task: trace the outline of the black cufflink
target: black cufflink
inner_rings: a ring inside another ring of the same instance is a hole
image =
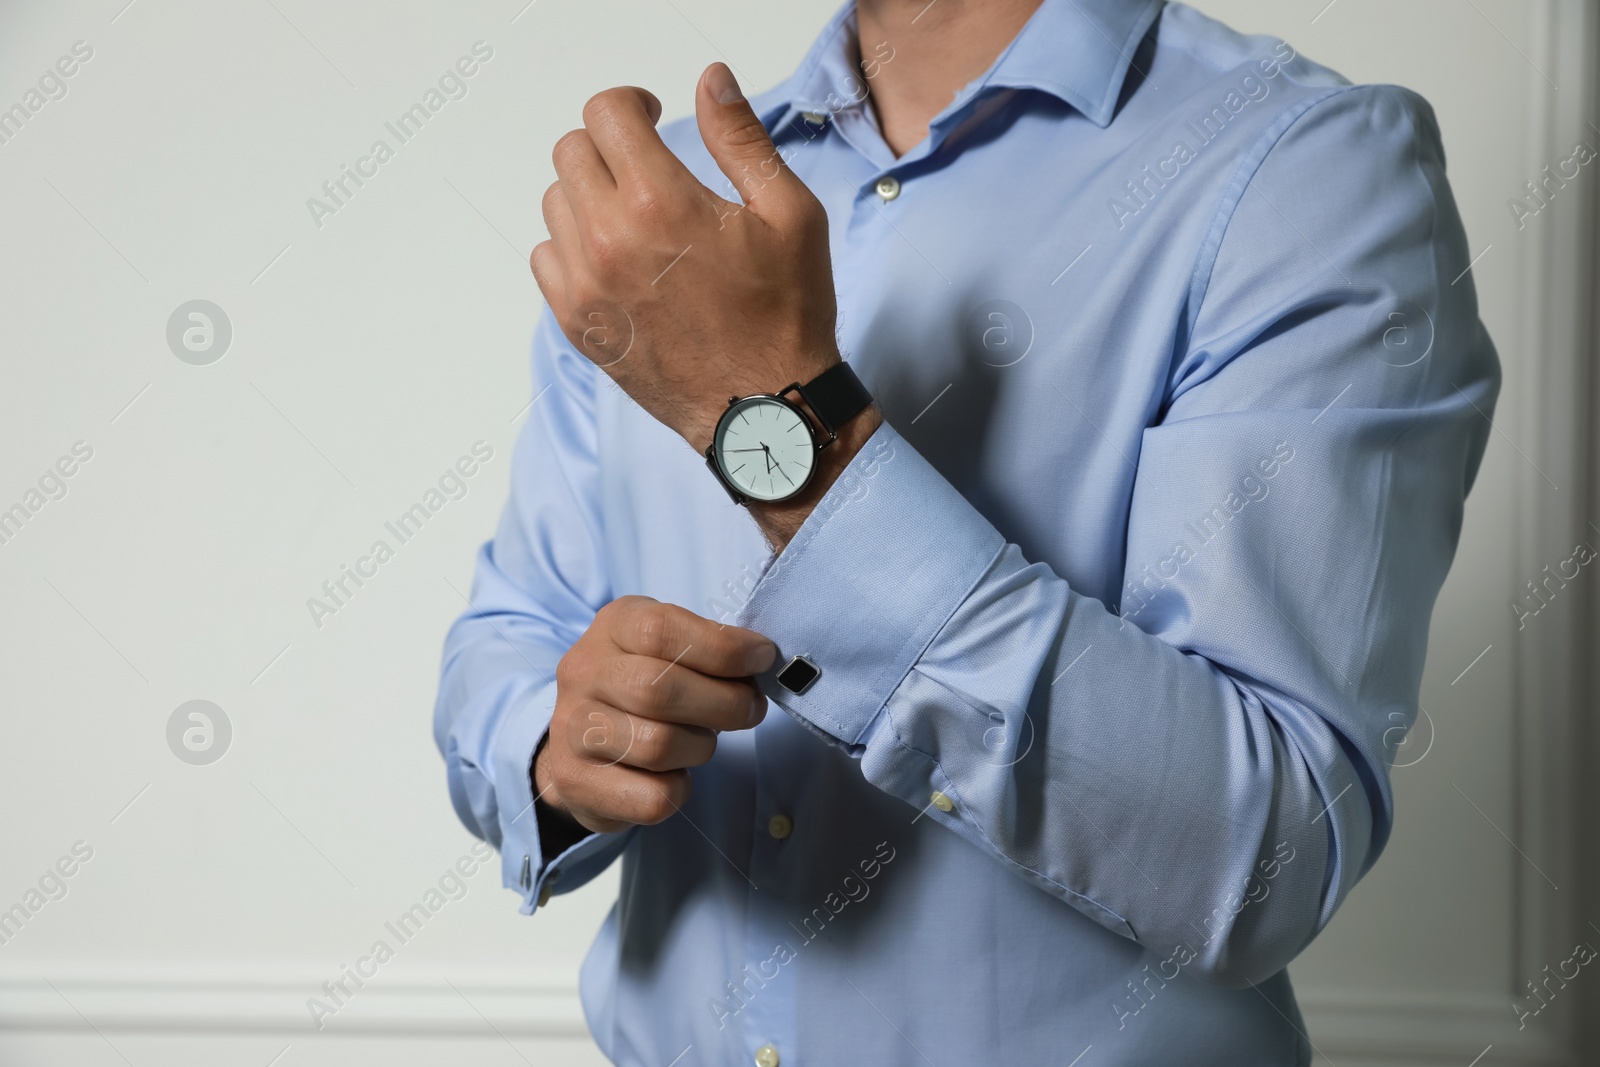
[[[775,679],[780,686],[797,695],[804,693],[820,675],[820,669],[811,661],[803,655],[795,655],[776,674]]]

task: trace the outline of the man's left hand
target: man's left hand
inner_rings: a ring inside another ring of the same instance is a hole
[[[704,452],[730,396],[774,392],[792,382],[806,382],[840,360],[835,334],[836,311],[825,208],[785,163],[724,64],[709,66],[696,88],[699,131],[712,157],[745,202],[741,205],[722,198],[700,183],[666,146],[654,128],[662,107],[652,93],[632,87],[613,88],[592,98],[584,108],[584,127],[562,136],[552,151],[558,180],[544,195],[543,213],[552,239],[536,246],[530,260],[537,281],[567,339],[652,415]]]

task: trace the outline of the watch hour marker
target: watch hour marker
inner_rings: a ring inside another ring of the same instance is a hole
[[[718,428],[714,445],[718,468],[734,490],[753,500],[762,501],[787,499],[806,485],[815,467],[815,437],[803,413],[788,402],[765,396],[753,396],[734,402],[725,421]],[[762,463],[753,463],[758,452]],[[794,436],[796,430],[801,431],[799,439]]]

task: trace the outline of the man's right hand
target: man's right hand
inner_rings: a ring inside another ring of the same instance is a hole
[[[767,702],[751,676],[770,668],[777,654],[772,641],[752,631],[713,622],[683,608],[640,596],[626,596],[607,604],[557,666],[557,698],[547,741],[534,763],[534,787],[542,802],[595,832],[615,832],[636,824],[653,825],[673,815],[690,796],[689,768],[706,763],[714,753],[718,731],[752,728],[765,717]]]

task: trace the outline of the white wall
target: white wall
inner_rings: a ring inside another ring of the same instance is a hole
[[[529,922],[487,867],[319,1034],[304,1003],[473,846],[449,808],[428,727],[440,641],[506,491],[509,448],[528,398],[525,351],[538,300],[524,258],[544,234],[537,202],[552,175],[547,150],[594,91],[623,81],[649,86],[679,115],[704,64],[722,57],[755,89],[784,77],[832,8],[830,0],[756,6],[724,0],[537,0],[320,4],[304,0],[101,0],[0,5],[0,107],[10,107],[78,40],[94,53],[0,154],[0,508],[9,507],[79,440],[94,451],[0,555],[0,909],[10,907],[79,841],[93,854],[0,954],[0,1064],[247,1064],[598,1063],[575,1002],[577,963],[616,890],[608,876]],[[1294,971],[1319,1049],[1338,1064],[1449,1062],[1565,1062],[1580,985],[1517,1034],[1509,1002],[1521,983],[1599,933],[1583,925],[1570,802],[1576,611],[1596,579],[1517,633],[1510,600],[1586,533],[1579,454],[1575,285],[1593,218],[1578,186],[1518,232],[1504,201],[1582,138],[1591,142],[1593,13],[1579,1],[1206,0],[1201,7],[1250,31],[1274,33],[1358,80],[1402,82],[1436,105],[1472,246],[1479,297],[1509,376],[1458,560],[1437,610],[1423,704],[1429,716],[1396,772],[1401,818],[1388,854]],[[494,454],[451,503],[335,615],[314,624],[304,603],[479,440]],[[450,103],[335,215],[315,224],[304,203],[479,40],[494,52]],[[233,337],[222,359],[203,367],[176,359],[165,334],[175,308],[198,298],[224,308]],[[166,736],[175,708],[199,698],[222,707],[233,732],[224,758],[200,767],[176,759]]]

